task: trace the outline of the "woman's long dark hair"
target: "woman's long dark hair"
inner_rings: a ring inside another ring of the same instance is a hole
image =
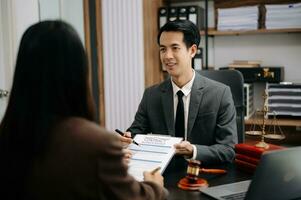
[[[21,189],[27,173],[32,163],[35,158],[43,155],[50,134],[53,127],[57,123],[66,118],[73,116],[83,117],[90,120],[94,119],[94,110],[90,91],[88,85],[88,75],[87,60],[83,46],[75,30],[67,23],[60,21],[44,21],[33,25],[27,29],[23,35],[20,45],[17,58],[13,84],[6,112],[0,126],[0,183],[5,184],[9,187],[12,187]]]

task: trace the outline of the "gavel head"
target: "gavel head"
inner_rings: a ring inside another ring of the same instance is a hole
[[[197,160],[191,160],[193,159],[189,160],[187,169],[187,173],[186,177],[190,183],[195,183],[198,179],[198,178],[200,167],[201,162]]]

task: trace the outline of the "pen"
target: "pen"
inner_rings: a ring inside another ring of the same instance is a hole
[[[160,167],[158,167],[153,170],[151,172],[152,176],[154,174],[162,168]]]
[[[124,133],[118,129],[116,129],[114,130],[122,136],[124,136]],[[133,143],[139,146],[141,146],[134,140],[133,139]]]

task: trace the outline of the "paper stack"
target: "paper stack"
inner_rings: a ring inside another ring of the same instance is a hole
[[[220,30],[254,30],[258,29],[258,25],[259,11],[258,6],[246,6],[248,7],[227,8],[218,9],[218,20],[217,29]]]
[[[240,143],[235,145],[235,153],[236,151],[235,159],[235,163],[237,168],[243,171],[253,173],[255,170],[260,161],[261,156],[264,152],[269,151],[284,149],[284,147],[276,145],[270,144],[268,149],[257,147],[253,144]]]
[[[294,28],[301,28],[301,3],[296,3],[294,4],[285,4],[269,5],[265,5],[266,9],[266,20],[265,25],[266,23],[266,29],[273,29]]]
[[[143,171],[151,171],[159,167],[162,174],[172,158],[175,152],[174,144],[181,142],[183,138],[176,137],[172,137],[168,135],[147,134],[137,134],[133,139],[140,145],[130,144],[128,148],[132,151],[133,155],[130,160],[128,173],[134,177],[137,181],[143,181]]]

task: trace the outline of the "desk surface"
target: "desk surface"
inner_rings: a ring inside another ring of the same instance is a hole
[[[186,175],[187,164],[184,159],[180,161],[173,159],[163,174],[164,178],[165,187],[169,190],[170,194],[169,195],[168,200],[200,200],[212,199],[205,195],[204,195],[197,191],[185,191],[178,188],[177,185],[178,181]],[[209,166],[204,168],[219,168],[227,170],[227,174],[221,175],[201,174],[198,176],[207,180],[210,186],[214,186],[218,185],[251,179],[252,175],[241,171],[237,170],[234,164],[227,164],[220,166]]]

